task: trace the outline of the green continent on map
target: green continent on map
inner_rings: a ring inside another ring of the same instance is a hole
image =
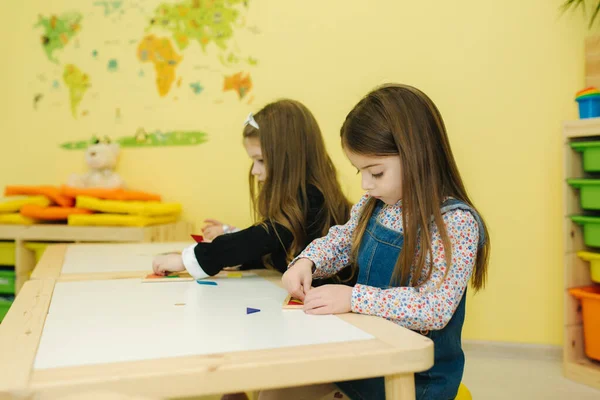
[[[175,41],[180,49],[185,49],[195,39],[204,50],[209,43],[214,42],[220,49],[226,49],[228,40],[232,38],[234,25],[240,13],[235,6],[245,5],[248,0],[187,0],[172,4],[164,3],[158,6],[150,23],[152,27],[161,27],[172,32]]]
[[[56,50],[62,50],[81,29],[81,21],[83,17],[81,13],[69,13],[58,16],[54,15],[49,17],[39,16],[38,22],[34,27],[41,27],[45,30],[41,37],[41,42],[44,50],[49,60],[58,64],[58,60],[54,54]]]
[[[90,80],[88,75],[82,72],[79,68],[72,64],[69,64],[65,66],[63,74],[63,79],[69,91],[71,110],[73,117],[77,118],[77,109],[87,91],[90,87]]]

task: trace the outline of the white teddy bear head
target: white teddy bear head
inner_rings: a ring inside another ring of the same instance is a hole
[[[120,150],[119,143],[98,143],[89,146],[86,151],[85,158],[87,164],[92,170],[107,169],[115,169]]]

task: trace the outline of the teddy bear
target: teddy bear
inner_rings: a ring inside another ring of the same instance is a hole
[[[90,171],[82,175],[76,174],[72,174],[67,182],[68,186],[82,188],[105,188],[109,189],[116,188],[124,188],[125,184],[121,177],[114,171],[116,166],[120,148],[119,143],[101,142],[95,138],[86,150],[85,159]]]

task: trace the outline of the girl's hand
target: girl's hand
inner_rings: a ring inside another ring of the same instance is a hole
[[[331,284],[312,289],[306,296],[304,300],[304,311],[308,314],[336,314],[347,313],[351,311],[351,301],[353,288],[345,285],[331,285]]]
[[[178,253],[173,253],[171,254],[163,255],[159,255],[154,258],[152,266],[154,274],[159,275],[165,275],[171,272],[178,272],[186,270],[182,259],[182,255]]]
[[[312,268],[314,264],[311,260],[305,258],[301,258],[290,268],[286,271],[282,277],[282,283],[285,289],[294,297],[304,301],[305,296],[311,288],[312,278]]]
[[[206,225],[202,228],[203,236],[207,241],[211,241],[218,236],[222,235],[224,232],[223,224],[219,221],[212,219],[207,219],[204,221]]]

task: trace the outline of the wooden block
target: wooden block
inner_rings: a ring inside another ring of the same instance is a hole
[[[302,309],[304,304],[301,300],[294,298],[293,299],[289,293],[288,295],[283,302],[282,307],[284,309]]]
[[[142,283],[168,282],[194,281],[194,278],[186,272],[180,273],[175,273],[165,276],[158,275],[152,274],[147,275],[143,280],[142,278]]]

